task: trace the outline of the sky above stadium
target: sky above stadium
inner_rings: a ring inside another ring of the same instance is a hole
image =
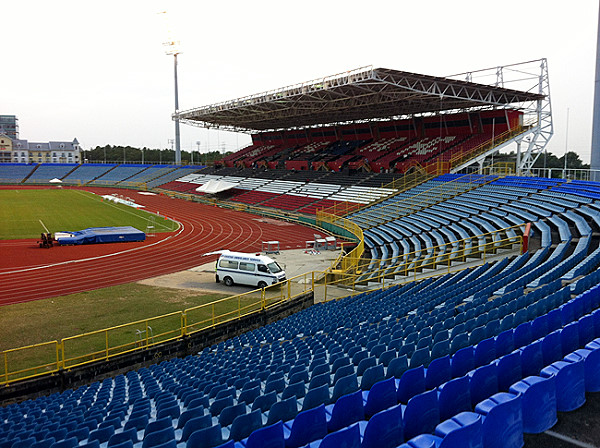
[[[565,3],[554,0],[506,0],[500,3],[477,0],[365,1],[343,0],[263,1],[104,0],[100,2],[23,0],[3,3],[1,24],[3,67],[1,78],[0,114],[15,114],[19,119],[21,137],[31,141],[70,140],[77,137],[85,150],[106,144],[168,149],[175,133],[171,115],[174,108],[173,57],[165,55],[164,42],[170,39],[180,40],[179,73],[180,110],[189,109],[339,73],[367,65],[440,76],[543,58],[548,59],[555,133],[548,150],[560,157],[567,147],[589,162],[591,141],[598,1],[586,0]],[[207,150],[236,150],[251,141],[249,135],[181,126],[181,149]]]

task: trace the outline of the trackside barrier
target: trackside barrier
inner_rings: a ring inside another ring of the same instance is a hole
[[[468,258],[478,258],[484,264],[489,257],[503,251],[521,253],[523,238],[521,234],[517,236],[487,243],[469,248],[464,247],[436,256],[427,257],[429,261],[420,260],[420,262],[410,261],[393,266],[385,267],[363,274],[351,274],[347,273],[335,275],[332,280],[327,281],[328,286],[337,285],[355,291],[358,285],[367,285],[375,283],[374,289],[378,289],[398,283],[399,279],[403,282],[415,281],[452,272],[457,272],[470,266],[466,265],[453,267],[453,262],[463,263]],[[429,275],[425,270],[430,270]]]
[[[448,263],[455,262],[463,262],[470,258],[481,258],[488,254],[494,254],[501,250],[507,249],[507,246],[516,245],[521,249],[523,245],[523,234],[526,228],[526,224],[514,226],[436,246],[425,248],[419,251],[414,251],[395,258],[379,259],[373,259],[358,266],[358,273],[368,271],[371,275],[374,271],[367,268],[372,265],[385,266],[381,271],[386,271],[388,276],[392,270],[397,275],[408,275],[404,272],[415,270],[421,270],[425,268],[438,269],[436,265],[444,266]]]
[[[58,341],[51,341],[43,343],[36,344],[0,352],[0,384],[6,384],[16,380],[36,376],[57,372],[61,368],[60,345]],[[46,360],[40,363],[40,359]]]
[[[500,239],[500,234],[508,229],[485,235],[486,243],[472,246],[449,243],[447,247],[459,246],[444,253],[440,252],[431,256],[431,261],[409,262],[393,267],[394,275],[387,266],[372,272],[355,272],[332,269],[322,272],[314,271],[303,274],[266,288],[222,299],[180,311],[70,337],[55,341],[8,350],[0,352],[0,384],[5,384],[111,358],[120,355],[150,347],[271,308],[286,301],[290,301],[307,292],[313,292],[317,301],[335,300],[361,293],[371,289],[385,288],[399,282],[408,282],[469,268],[465,265],[451,265],[469,258],[478,258],[484,263],[489,256],[503,252],[522,250],[522,234],[509,238]],[[478,241],[480,237],[474,237],[471,241]]]

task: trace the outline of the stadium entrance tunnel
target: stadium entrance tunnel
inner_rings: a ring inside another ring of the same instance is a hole
[[[155,345],[145,350],[141,350],[117,356],[106,361],[101,361],[61,370],[57,373],[30,379],[9,384],[0,388],[0,407],[13,403],[75,388],[97,381],[178,357],[182,358],[196,354],[206,348],[240,335],[246,332],[269,325],[315,304],[313,291],[308,291],[291,301],[287,301],[264,310],[208,328],[176,340]]]

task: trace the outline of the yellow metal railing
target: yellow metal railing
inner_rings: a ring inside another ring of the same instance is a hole
[[[51,341],[8,350],[0,352],[0,384],[5,384],[22,379],[57,372],[61,367],[61,362],[60,345],[58,341]],[[38,363],[39,359],[45,360]]]
[[[523,241],[522,235],[518,235],[484,243],[472,247],[464,246],[439,254],[431,254],[420,259],[414,259],[395,264],[385,266],[375,270],[361,273],[343,273],[335,276],[335,280],[327,282],[329,286],[337,285],[357,292],[357,285],[363,285],[371,282],[377,285],[372,289],[379,289],[399,282],[396,276],[402,277],[401,282],[407,282],[421,280],[429,277],[442,275],[446,273],[455,272],[469,268],[469,264],[463,263],[469,258],[480,259],[481,263],[485,263],[491,256],[496,255],[501,251],[507,252],[511,251],[521,253]],[[456,262],[460,262],[460,265],[452,266]],[[424,270],[430,270],[429,274]]]
[[[293,300],[303,294],[314,290],[315,283],[319,278],[324,279],[325,273],[309,272],[269,287],[222,299],[180,311],[64,338],[60,340],[1,351],[0,384],[5,384],[99,361],[108,360],[116,356],[144,349],[169,341],[175,340],[187,335],[270,308],[286,301]]]
[[[496,146],[505,142],[527,131],[529,128],[520,126],[513,129],[508,130],[477,146],[466,151],[462,151],[454,155],[449,162],[449,169],[454,168],[475,157],[491,149]]]
[[[402,275],[405,282],[443,274],[467,268],[465,264],[452,267],[452,262],[461,262],[469,258],[478,258],[485,262],[486,258],[501,251],[522,249],[522,234],[518,233],[510,238],[505,236],[510,229],[520,229],[521,225],[509,228],[432,248],[427,257],[419,259],[417,254],[399,264],[380,266],[385,260],[374,260],[380,267],[367,273],[364,269],[367,264],[359,265],[360,257],[356,254],[346,261],[341,260],[341,269],[308,272],[272,286],[219,300],[180,311],[150,318],[49,342],[7,350],[0,352],[0,384],[5,384],[103,360],[150,347],[188,335],[271,308],[286,301],[290,301],[308,292],[314,292],[316,302],[337,299],[365,291],[363,285],[367,282],[377,282],[377,289],[393,282],[387,278]],[[483,244],[468,244],[482,239],[487,241]],[[428,274],[424,273],[425,269],[436,270]],[[356,285],[361,285],[361,289],[357,291]]]

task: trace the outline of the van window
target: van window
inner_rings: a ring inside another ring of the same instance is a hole
[[[241,262],[239,264],[239,268],[240,270],[254,272],[255,268],[255,263]]]
[[[222,259],[224,260],[220,260],[219,265],[222,268],[237,269],[238,267],[238,263],[239,262],[230,260]]]
[[[260,265],[260,263],[258,266],[258,270],[259,272],[263,272],[268,273],[269,271],[265,265]]]
[[[268,267],[271,273],[277,273],[282,271],[281,267],[275,262],[268,264]]]

